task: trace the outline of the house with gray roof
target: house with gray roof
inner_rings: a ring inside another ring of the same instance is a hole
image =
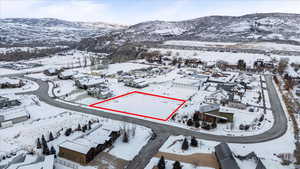
[[[215,154],[220,167],[220,169],[240,169],[240,168],[237,163],[234,157],[233,156],[232,152],[227,143],[221,143],[216,146],[215,147]]]
[[[0,109],[10,107],[17,106],[21,104],[21,102],[15,99],[10,99],[6,97],[0,96]]]

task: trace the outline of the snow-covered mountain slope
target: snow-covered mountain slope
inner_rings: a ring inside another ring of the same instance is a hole
[[[103,35],[113,30],[126,28],[120,25],[108,24],[100,22],[91,23],[89,22],[73,22],[62,20],[50,18],[35,19],[33,18],[8,18],[6,19],[0,19],[0,45],[38,45],[61,44],[71,42],[77,42],[81,40],[81,38],[93,37],[96,36]]]
[[[83,39],[80,46],[82,48],[95,49],[97,50],[106,49],[107,44],[114,45],[121,45],[127,42],[133,42],[175,40],[191,40],[206,41],[229,42],[241,42],[264,41],[279,41],[287,43],[300,43],[300,14],[270,13],[265,13],[263,14],[252,14],[235,17],[233,16],[213,16],[203,17],[195,19],[175,22],[157,21],[153,21],[145,22],[130,26],[126,29],[116,31],[95,38]]]

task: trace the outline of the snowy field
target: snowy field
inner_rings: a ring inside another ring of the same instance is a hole
[[[116,110],[125,112],[130,113],[141,116],[148,116],[153,117],[157,119],[167,119],[177,107],[184,103],[183,101],[170,99],[138,93],[134,93],[105,102],[94,105],[97,107],[108,109]]]
[[[300,56],[288,56],[274,55],[268,56],[260,54],[242,53],[221,52],[202,51],[198,50],[187,50],[171,49],[155,48],[151,48],[150,51],[159,51],[163,54],[167,54],[167,52],[171,51],[171,57],[190,58],[197,58],[202,60],[202,61],[215,63],[217,61],[221,60],[226,61],[230,64],[235,64],[237,63],[239,59],[243,59],[247,64],[252,66],[257,59],[262,59],[265,61],[271,61],[273,57],[274,58],[278,60],[281,58],[289,58],[290,62],[300,63]]]
[[[216,42],[212,42],[192,41],[180,41],[172,40],[170,41],[165,41],[164,44],[167,45],[189,46],[202,47],[209,47],[228,48],[232,48],[251,49],[270,50],[275,50],[294,51],[300,51],[300,46],[287,44],[282,44],[267,42],[263,42],[243,43],[236,43]]]

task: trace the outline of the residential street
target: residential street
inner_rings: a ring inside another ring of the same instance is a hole
[[[40,100],[50,105],[68,110],[73,111],[90,114],[98,116],[126,122],[133,123],[147,127],[152,129],[157,136],[155,139],[146,144],[135,159],[130,162],[127,168],[129,169],[144,168],[148,163],[152,157],[154,155],[158,152],[159,148],[170,135],[176,135],[195,136],[200,139],[217,141],[221,142],[238,143],[257,143],[271,140],[277,138],[281,136],[286,132],[287,128],[287,119],[284,112],[279,98],[277,94],[276,90],[272,81],[272,76],[267,75],[266,78],[267,87],[271,104],[272,111],[274,116],[274,124],[271,129],[261,134],[253,136],[221,136],[204,133],[169,125],[132,117],[106,112],[99,110],[91,109],[87,107],[68,104],[57,100],[53,98],[48,95],[48,91],[49,87],[47,82],[27,77],[23,77],[25,78],[37,82],[40,86],[38,90],[31,92],[25,94],[33,94],[39,96]]]

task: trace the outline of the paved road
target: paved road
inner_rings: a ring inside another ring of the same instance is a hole
[[[256,143],[268,141],[277,138],[281,136],[286,132],[287,128],[287,119],[285,115],[275,88],[271,76],[266,76],[266,82],[274,118],[274,124],[271,129],[261,134],[253,136],[239,136],[235,137],[231,136],[220,136],[204,133],[202,133],[191,130],[165,124],[155,122],[144,119],[140,119],[117,114],[108,113],[100,110],[96,110],[85,107],[81,107],[74,105],[69,104],[58,101],[52,98],[48,94],[48,90],[49,88],[48,83],[40,80],[24,77],[25,78],[32,80],[38,83],[40,87],[38,90],[32,92],[28,92],[28,94],[34,94],[39,96],[40,100],[49,104],[56,107],[62,108],[68,110],[81,112],[98,116],[126,122],[133,123],[147,127],[152,129],[155,134],[156,132],[157,138],[148,143],[141,151],[137,157],[129,163],[127,168],[130,169],[144,168],[153,156],[159,149],[168,136],[172,135],[176,135],[195,136],[201,139],[217,141],[221,142],[240,143]]]

